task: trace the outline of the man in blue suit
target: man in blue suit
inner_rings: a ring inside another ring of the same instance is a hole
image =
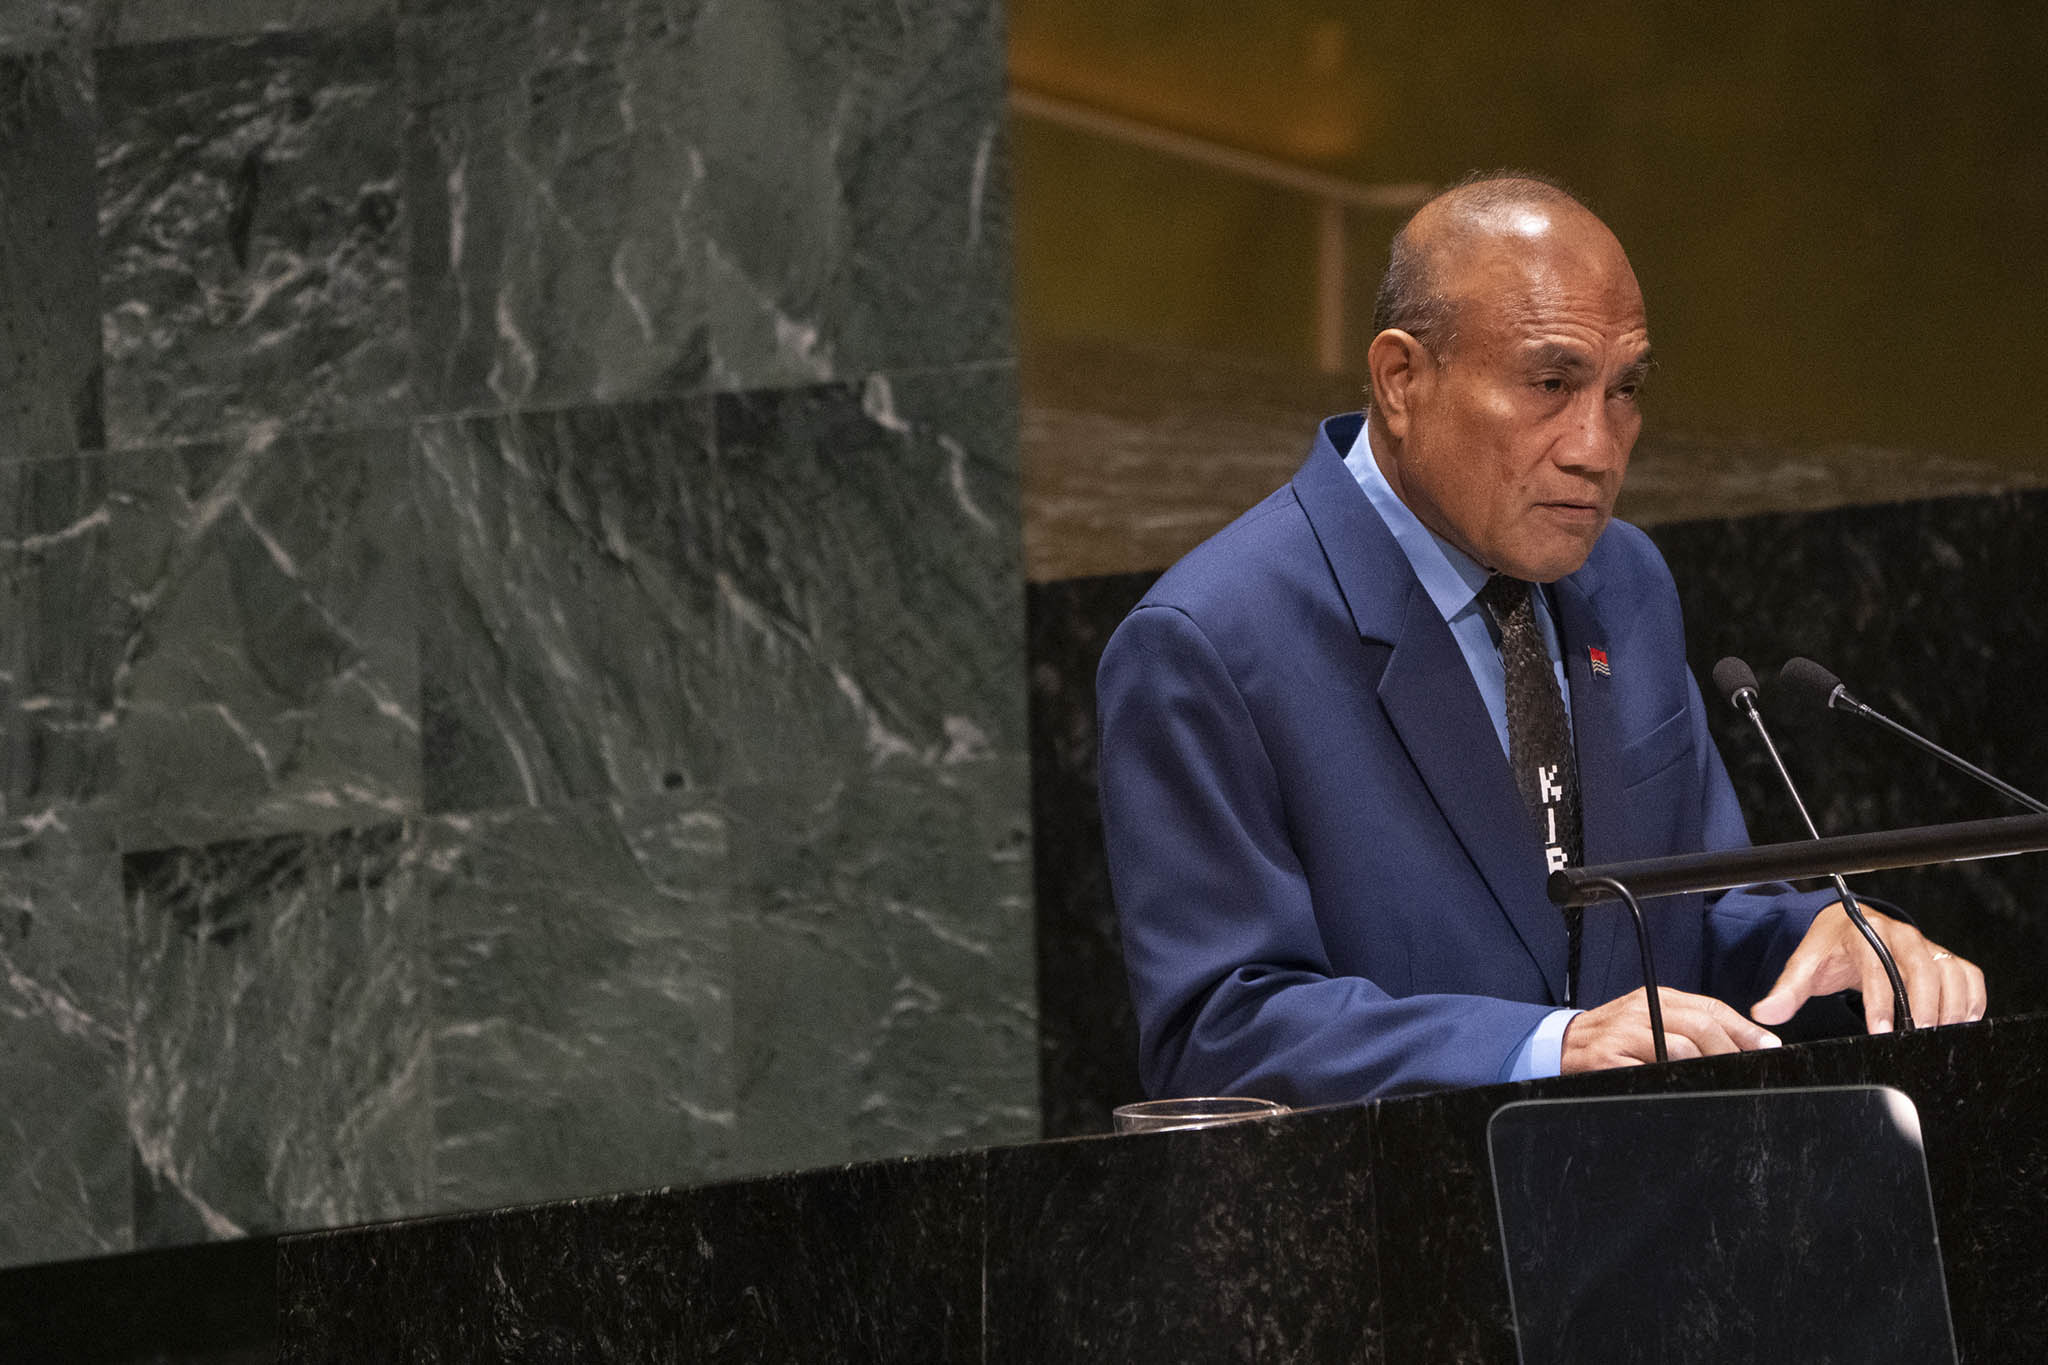
[[[1646,535],[1609,517],[1642,419],[1636,402],[1651,352],[1642,297],[1619,241],[1570,194],[1537,179],[1500,174],[1467,181],[1425,205],[1397,237],[1375,317],[1368,414],[1329,419],[1296,477],[1171,569],[1116,631],[1099,671],[1103,818],[1141,1037],[1141,1072],[1152,1095],[1246,1093],[1306,1105],[1641,1062],[1653,1055],[1626,912],[1588,909],[1574,967],[1566,920],[1543,891],[1550,862],[1566,856],[1557,810],[1574,810],[1579,853],[1588,864],[1744,844],[1747,835],[1687,663],[1672,577]],[[1651,914],[1669,1052],[1676,1058],[1777,1045],[1771,1032],[1811,996],[1860,986],[1871,1031],[1889,1029],[1890,994],[1880,967],[1828,896],[1773,886],[1654,904]],[[1925,1024],[1982,1017],[1983,974],[1898,920],[1872,913]],[[1509,678],[1525,699],[1538,678],[1566,762],[1524,763],[1509,733]],[[1507,628],[1523,662],[1503,664]]]

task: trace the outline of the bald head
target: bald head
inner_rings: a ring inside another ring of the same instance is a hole
[[[1373,333],[1393,328],[1409,333],[1442,357],[1456,345],[1459,310],[1477,284],[1470,268],[1502,253],[1523,255],[1531,249],[1569,245],[1576,254],[1608,254],[1626,270],[1626,258],[1613,234],[1574,194],[1556,183],[1525,172],[1499,171],[1470,175],[1425,203],[1395,236],[1375,304]]]
[[[1640,287],[1617,239],[1588,209],[1556,185],[1522,176],[1496,176],[1463,183],[1428,202],[1400,232],[1380,302],[1379,327],[1367,350],[1372,396],[1369,418],[1372,453],[1388,485],[1432,532],[1480,566],[1545,583],[1575,571],[1586,559],[1610,516],[1641,421],[1637,397],[1651,360]]]

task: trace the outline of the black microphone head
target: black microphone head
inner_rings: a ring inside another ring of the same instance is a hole
[[[1723,698],[1732,705],[1738,705],[1737,698],[1746,691],[1754,698],[1758,685],[1754,672],[1742,659],[1731,656],[1722,658],[1714,667],[1711,676],[1714,685]]]
[[[1808,710],[1827,710],[1838,690],[1843,687],[1841,680],[1824,666],[1804,657],[1793,657],[1782,666],[1772,689],[1774,703],[1780,698],[1798,708]]]

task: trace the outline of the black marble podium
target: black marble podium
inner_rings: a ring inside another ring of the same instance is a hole
[[[1885,1084],[1917,1104],[1960,1361],[2032,1360],[2048,1320],[2048,1016],[2025,1016],[1903,1036],[1826,1041],[1764,1053],[1323,1109],[1213,1130],[1059,1141],[833,1168],[722,1185],[617,1195],[0,1274],[0,1355],[8,1359],[369,1361],[580,1360],[1015,1362],[1215,1360],[1513,1362],[1517,1354],[1487,1149],[1487,1122],[1506,1102],[1542,1098]]]
[[[1534,1097],[1879,1083],[1897,1087],[1918,1104],[1961,1360],[2024,1360],[2048,1332],[2048,1018],[2026,1017],[1904,1036],[1827,1042],[1768,1053],[1327,1109],[1210,1131],[1065,1141],[841,1168],[716,1187],[628,1195],[287,1238],[277,1254],[282,1358],[299,1361],[387,1359],[571,1359],[1011,1361],[1104,1360],[1512,1361],[1516,1354],[1485,1145],[1487,1120],[1504,1101]]]

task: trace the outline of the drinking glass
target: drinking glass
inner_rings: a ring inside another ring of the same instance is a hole
[[[1120,1134],[1208,1127],[1249,1119],[1264,1118],[1288,1112],[1285,1106],[1269,1100],[1246,1097],[1194,1097],[1136,1102],[1117,1107],[1113,1112],[1116,1133]]]

